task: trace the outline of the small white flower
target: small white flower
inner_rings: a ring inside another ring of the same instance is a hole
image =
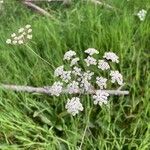
[[[23,32],[22,35],[24,36],[28,33],[25,32]]]
[[[27,35],[28,40],[29,39],[32,39],[32,35]]]
[[[4,1],[2,0],[0,0],[1,5]]]
[[[111,52],[105,52],[103,58],[108,59],[106,60],[111,60],[113,62],[119,63],[119,59],[118,61],[119,58],[115,53]]]
[[[18,33],[22,33],[24,30],[24,28],[20,28],[18,31]]]
[[[11,42],[11,39],[7,39],[6,42],[7,44],[11,44],[12,40]]]
[[[12,38],[16,36],[15,32],[14,34],[13,32],[11,35]]]
[[[92,72],[88,70],[89,71],[84,72],[82,76],[82,78],[87,80],[91,80],[91,79],[94,74],[94,72]]]
[[[14,45],[18,43],[17,40],[15,40],[11,42],[13,43],[11,44],[15,44]]]
[[[24,27],[28,29],[31,28],[31,25],[28,24]]]
[[[82,75],[81,70],[82,69],[76,66],[73,68],[72,75],[73,73],[76,77],[77,75],[80,76]]]
[[[83,111],[83,107],[81,103],[79,98],[77,97],[73,97],[72,99],[68,99],[68,101],[65,107],[66,108],[68,113],[72,114],[74,116],[80,112],[81,111]]]
[[[70,79],[71,81],[71,71],[63,71],[63,72],[60,77],[64,82],[68,83],[69,81]]]
[[[79,57],[72,59],[71,62],[70,66],[76,65],[79,60]]]
[[[92,48],[87,48],[89,49],[85,50],[85,54],[86,53],[92,56],[94,54],[99,54],[99,53],[96,49]]]
[[[99,60],[98,63],[98,68],[102,70],[106,70],[110,69],[110,68],[109,64],[105,61],[103,60]]]
[[[19,40],[18,43],[19,44],[23,44],[23,40]]]
[[[17,40],[18,40],[18,37],[16,36],[12,39]]]
[[[26,25],[26,26],[24,29],[23,27],[19,29],[18,28],[18,33],[16,34],[17,33],[12,33],[11,35],[11,43],[15,45],[18,44],[22,44],[28,40],[28,39],[32,39],[32,34],[28,34],[32,32],[32,29],[30,29],[31,26],[30,25]],[[10,45],[9,41],[10,42],[10,40],[6,40],[8,41],[5,43],[9,43]]]
[[[111,82],[114,83],[116,82],[120,85],[124,84],[123,83],[123,78],[121,74],[120,75],[119,71],[111,71],[110,75],[111,77]]]
[[[71,50],[67,51],[64,55],[64,60],[71,60],[74,55],[75,57],[76,53],[77,52]]]
[[[18,40],[23,39],[24,36],[22,35],[19,36],[14,38],[16,40],[17,39]]]
[[[32,29],[28,29],[28,31],[26,32],[31,33],[32,31]]]
[[[87,79],[83,78],[82,78],[80,82],[80,87],[83,88],[81,89],[86,91],[89,92],[92,90],[92,85],[91,84]]]
[[[71,94],[78,93],[80,89],[79,88],[79,83],[75,81],[73,81],[67,85],[67,89],[69,94]]]
[[[106,92],[101,90],[97,90],[95,94],[94,96],[93,94],[94,103],[95,105],[99,104],[101,106],[103,103],[106,104],[108,103],[108,99],[107,101],[109,94]]]
[[[96,84],[101,88],[99,89],[103,89],[106,88],[107,84],[106,85],[107,79],[106,78],[100,77],[96,77]]]
[[[90,92],[90,91],[92,88],[92,86],[90,82],[89,82],[92,78],[92,77],[94,74],[94,72],[87,71],[83,73],[80,78],[76,79],[80,82],[80,87],[84,89],[83,90]]]
[[[90,56],[89,56],[85,59],[84,59],[87,65],[88,66],[92,65],[96,65],[97,64],[96,59]]]
[[[137,13],[138,18],[139,16],[140,21],[144,21],[147,13],[147,11],[143,9],[141,10]]]
[[[50,91],[51,95],[59,96],[61,94],[62,90],[63,83],[59,82],[53,82],[55,83],[51,86]]]
[[[56,68],[54,72],[54,76],[57,77],[62,75],[64,71],[64,66],[60,66]]]

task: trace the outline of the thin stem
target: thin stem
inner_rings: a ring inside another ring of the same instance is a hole
[[[89,124],[90,116],[92,108],[91,108],[89,112],[86,124],[83,134],[80,145],[78,150],[82,150],[82,146],[84,142],[85,137]]]
[[[81,143],[78,150],[83,150],[81,149],[83,144],[86,133],[86,132],[88,128],[88,122],[85,127],[84,132],[82,138]]]
[[[49,64],[51,63],[47,61],[35,52],[32,48],[27,45],[25,45],[27,48],[39,58],[50,66],[54,69],[56,68],[51,64]]]

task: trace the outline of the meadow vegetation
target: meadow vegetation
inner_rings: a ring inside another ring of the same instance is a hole
[[[64,6],[59,3],[45,3],[40,4],[43,8],[48,10],[52,18],[42,16],[23,5],[20,1],[10,0],[4,1],[4,8],[0,12],[0,83],[11,84],[39,86],[51,85],[55,80],[53,74],[54,68],[63,64],[63,56],[66,51],[70,49],[75,50],[82,60],[84,57],[84,52],[87,48],[92,47],[99,50],[99,55],[103,55],[107,51],[113,50],[120,58],[120,62],[117,66],[120,71],[123,75],[126,84],[124,88],[131,93],[127,96],[114,96],[109,99],[110,103],[109,107],[105,106],[94,106],[89,95],[83,96],[81,101],[84,105],[84,111],[74,117],[66,113],[64,108],[67,99],[69,95],[65,94],[59,97],[45,95],[39,94],[19,93],[7,90],[0,89],[0,149],[5,150],[17,150],[21,149],[30,150],[76,150],[80,145],[84,134],[85,128],[87,129],[83,140],[82,149],[85,150],[149,150],[150,148],[150,52],[150,0],[106,0],[107,3],[114,7],[113,9],[79,0],[73,1],[69,7]],[[33,31],[33,39],[25,44],[21,45],[6,45],[6,41],[14,31],[27,24],[31,24]],[[144,21],[140,21],[136,14],[140,9],[144,9],[148,12]],[[46,62],[39,58],[36,54],[43,58]]]

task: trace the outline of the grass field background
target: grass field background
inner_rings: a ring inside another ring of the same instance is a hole
[[[84,106],[85,110],[74,118],[69,115],[62,115],[65,110],[65,104],[69,95],[60,96],[60,98],[37,94],[19,93],[6,90],[0,89],[0,149],[5,150],[18,150],[23,149],[28,150],[76,150],[80,146],[86,126],[87,129],[82,147],[83,150],[150,150],[150,57],[150,0],[107,0],[106,2],[115,8],[112,10],[108,8],[94,5],[85,1],[74,1],[68,8],[57,3],[43,4],[42,7],[48,9],[53,19],[41,16],[26,7],[18,1],[12,0],[8,0],[4,2],[4,11],[0,10],[0,83],[11,84],[39,86],[51,85],[55,81],[53,75],[54,68],[63,64],[62,58],[65,51],[70,49],[75,50],[80,57],[83,58],[85,50],[90,47],[94,47],[103,55],[105,51],[113,50],[120,58],[120,65],[117,66],[123,75],[126,83],[124,89],[130,90],[130,95],[118,97],[116,96],[110,98],[110,103],[109,107],[94,106],[91,102],[91,96],[86,96],[82,97],[82,102]],[[27,24],[31,24],[33,31],[33,39],[25,45],[18,45],[14,46],[6,44],[6,39],[10,37],[10,34],[16,31]],[[135,14],[142,9],[147,10],[147,17],[142,23]],[[50,63],[48,64],[35,55],[31,50],[33,50],[44,59]]]

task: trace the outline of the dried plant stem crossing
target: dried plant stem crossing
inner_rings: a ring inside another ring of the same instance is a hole
[[[0,89],[5,89],[14,91],[18,92],[22,92],[35,93],[47,94],[50,95],[51,93],[51,86],[37,87],[28,86],[20,85],[15,85],[5,84],[1,84],[0,87]],[[111,95],[128,95],[129,93],[129,91],[125,91],[118,89],[116,90],[101,90],[104,91],[110,94]],[[92,90],[88,92],[86,93],[88,94],[93,94],[97,91],[96,90]],[[68,93],[67,89],[63,89],[63,92],[61,93]],[[78,92],[82,94],[84,93],[81,89],[81,91]]]
[[[37,11],[41,14],[46,16],[51,17],[51,15],[45,10],[35,4],[32,4],[34,3],[27,1],[22,2],[29,7]]]

